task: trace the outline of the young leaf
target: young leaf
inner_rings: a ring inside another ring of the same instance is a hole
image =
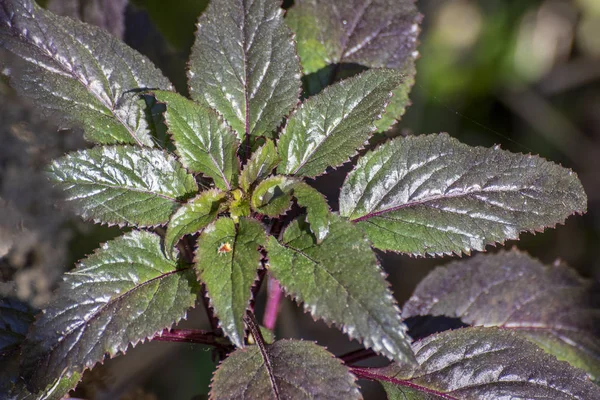
[[[360,339],[365,346],[388,357],[404,363],[414,361],[405,327],[400,318],[399,310],[373,252],[361,231],[348,222],[337,216],[331,215],[330,232],[320,245],[316,244],[311,234],[296,220],[284,232],[282,243],[278,243],[274,237],[269,237],[267,248],[269,259],[269,270],[280,283],[284,290],[299,302],[303,302],[305,309],[315,317],[338,326],[352,338]]]
[[[191,95],[193,99],[216,109],[233,128],[242,140],[246,135],[259,136],[270,136],[281,121],[297,103],[300,90],[300,68],[291,32],[283,22],[283,13],[278,0],[213,0],[199,20],[196,40],[192,49],[188,74]]]
[[[237,157],[237,151],[240,144],[235,134],[220,118],[216,112],[195,103],[176,93],[159,91],[153,92],[158,101],[167,104],[165,119],[183,165],[193,172],[199,172],[213,179],[217,187],[223,190],[230,190],[236,186],[239,169],[239,161]]]
[[[182,237],[188,234],[192,234],[200,231],[216,219],[219,212],[226,197],[224,193],[214,189],[203,192],[195,198],[191,200],[176,211],[174,215],[170,219],[165,236],[165,249],[167,254],[172,256],[173,248]]]
[[[259,181],[259,182],[271,174],[272,170],[277,166],[280,161],[273,141],[267,140],[265,144],[253,153],[250,159],[241,173],[240,181],[240,185],[244,191],[249,191],[250,187],[254,182]]]
[[[22,59],[22,63],[7,65],[8,59],[0,62],[3,66],[8,66],[11,84],[22,94],[32,98],[49,113],[53,114],[57,111],[64,114],[67,119],[82,125],[88,140],[104,144],[128,143],[149,146],[154,146],[146,120],[144,101],[139,99],[136,92],[150,88],[172,89],[171,84],[150,61],[113,36],[99,28],[69,18],[57,16],[39,7],[31,0],[4,0],[0,9],[0,46]]]
[[[282,174],[312,177],[323,174],[328,166],[337,167],[347,161],[364,143],[376,129],[374,122],[381,117],[391,97],[391,92],[400,85],[402,78],[397,71],[385,69],[367,71],[355,77],[339,82],[304,102],[289,119],[278,143],[278,151],[282,161],[279,165],[278,172]]]
[[[258,247],[264,245],[266,238],[264,227],[256,220],[241,217],[237,226],[231,218],[220,218],[213,224],[206,228],[199,238],[198,245],[196,267],[201,280],[206,286],[207,293],[223,330],[236,346],[244,347],[245,328],[243,318],[248,308],[251,297],[251,289],[257,278],[257,270],[259,269],[261,256]]]
[[[362,157],[343,185],[340,197],[340,214],[358,224],[365,232],[376,248],[423,256],[427,254],[438,255],[483,250],[486,245],[517,238],[521,231],[537,231],[564,221],[570,214],[586,212],[587,200],[583,188],[574,172],[536,156],[509,153],[496,147],[489,149],[464,145],[446,134],[396,138]]]
[[[329,64],[342,63],[354,63],[376,68],[383,67],[404,69],[408,60],[414,60],[420,23],[423,17],[418,13],[414,0],[349,0],[342,2],[337,2],[318,0],[296,0],[294,6],[288,12],[286,21],[296,35],[299,54],[305,74],[316,72]]]
[[[262,352],[257,345],[234,351],[220,365],[214,374],[210,398],[216,400],[261,399],[268,400],[299,399],[335,399],[355,400],[362,399],[354,377],[342,363],[322,347],[310,342],[290,340],[282,340],[266,346]]]
[[[513,333],[494,328],[465,328],[433,335],[412,345],[419,363],[415,367],[394,365],[378,369],[352,369],[360,377],[378,380],[383,384],[389,399],[453,399],[457,400],[494,399],[571,400],[578,399],[583,400],[600,398],[600,388],[592,383],[583,372],[549,355],[530,342]]]
[[[194,177],[185,170],[174,157],[163,151],[156,149],[139,148],[128,146],[103,146],[71,153],[53,162],[50,168],[51,177],[65,190],[68,201],[74,204],[76,210],[83,218],[110,224],[126,224],[136,226],[152,226],[166,223],[174,210],[178,207],[178,201],[187,195],[196,191],[197,187]]]
[[[318,245],[322,242],[329,233],[330,218],[331,214],[327,201],[322,194],[308,184],[300,181],[293,187],[293,195],[296,199],[299,206],[306,208],[306,219],[310,226],[310,231],[315,235]]]
[[[516,251],[504,251],[497,254],[477,255],[464,261],[456,262],[437,268],[423,280],[405,306],[403,312],[405,318],[420,315],[442,315],[459,318],[468,324],[486,326],[497,326],[518,332],[533,341],[558,358],[587,371],[594,380],[600,381],[600,298],[592,282],[581,279],[575,271],[560,262],[548,267],[524,253]]]
[[[133,231],[103,245],[96,253],[83,260],[77,268],[65,275],[65,281],[59,288],[54,301],[34,324],[25,344],[23,368],[25,377],[33,389],[41,390],[64,371],[66,377],[92,367],[106,356],[112,357],[141,341],[173,325],[185,316],[188,309],[194,306],[200,288],[192,268],[180,266],[164,257],[159,236],[143,231]]]

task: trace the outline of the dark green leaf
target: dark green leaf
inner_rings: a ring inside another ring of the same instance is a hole
[[[365,346],[400,362],[411,362],[413,358],[408,337],[397,306],[375,256],[360,230],[338,216],[331,215],[330,232],[321,244],[317,245],[313,237],[301,223],[294,221],[284,233],[281,245],[274,237],[269,237],[267,248],[269,257],[270,272],[281,284],[285,291],[298,301],[304,303],[304,307],[315,317],[338,326],[352,338],[360,339]]]
[[[464,261],[454,262],[434,270],[420,284],[403,309],[404,318],[420,315],[442,315],[459,318],[469,325],[498,326],[519,332],[559,358],[587,371],[594,380],[600,381],[600,295],[592,283],[579,277],[574,270],[561,263],[547,267],[526,254],[515,251],[504,251],[497,254],[477,255]]]
[[[297,104],[300,88],[300,67],[291,33],[283,22],[283,13],[278,0],[213,0],[199,20],[197,35],[190,59],[190,68],[188,72],[190,91],[193,99],[216,109],[243,139],[246,135],[259,136],[270,136],[282,119]]]
[[[414,0],[348,0],[341,2],[322,0],[296,0],[293,8],[288,11],[286,21],[294,32],[298,43],[298,50],[305,74],[316,72],[329,64],[340,63],[355,63],[370,67],[384,67],[402,69],[416,57],[417,38],[422,17],[418,12]]]
[[[278,151],[282,161],[277,169],[279,173],[293,175],[313,177],[324,173],[327,167],[336,167],[347,161],[365,142],[376,129],[374,122],[380,118],[391,97],[391,92],[400,85],[402,78],[397,71],[385,69],[367,71],[355,77],[337,83],[327,88],[321,93],[305,101],[290,118],[278,142]]]
[[[125,31],[125,11],[129,0],[49,0],[46,8],[56,14],[75,18],[102,28],[119,38],[122,39]]]
[[[379,369],[361,369],[355,372],[359,376],[380,380],[384,385],[389,399],[406,399],[423,400],[427,399],[484,400],[506,399],[559,400],[586,400],[600,398],[600,388],[592,383],[583,372],[553,357],[513,332],[505,331],[495,328],[464,328],[433,335],[412,345],[418,361],[418,366],[391,366]]]
[[[396,138],[362,157],[343,185],[340,197],[340,213],[362,227],[375,247],[422,256],[426,254],[438,255],[483,250],[487,244],[518,238],[519,233],[525,231],[538,231],[562,222],[571,214],[585,212],[587,205],[587,199],[581,183],[572,171],[536,156],[509,153],[496,147],[489,149],[464,145],[446,134]]]
[[[395,124],[405,113],[407,107],[411,105],[409,97],[410,92],[415,83],[416,67],[415,62],[413,59],[405,68],[401,70],[403,78],[403,82],[397,89],[393,91],[393,96],[384,113],[381,119],[377,120],[375,123],[378,132],[385,132]]]
[[[59,288],[54,301],[35,323],[29,333],[24,352],[24,374],[30,385],[37,390],[44,388],[64,371],[66,377],[92,367],[106,356],[112,357],[143,340],[150,337],[184,318],[188,309],[194,306],[199,290],[193,268],[180,266],[164,257],[159,236],[147,232],[133,231],[103,245],[96,253],[83,260],[77,268],[65,275],[65,281]]]
[[[171,218],[168,225],[165,237],[165,249],[168,255],[172,255],[173,248],[184,235],[196,233],[200,231],[216,219],[226,197],[225,193],[214,189],[203,192],[195,198],[191,200],[176,211],[176,212]]]
[[[249,191],[250,185],[259,180],[259,182],[271,174],[272,170],[277,166],[280,161],[273,141],[267,140],[265,144],[253,153],[241,174],[240,181],[240,185],[244,191]]]
[[[196,266],[201,280],[206,286],[207,293],[216,315],[219,319],[221,328],[237,347],[243,347],[244,343],[245,329],[243,318],[248,308],[251,297],[251,289],[258,277],[257,271],[260,267],[261,255],[257,247],[264,245],[266,238],[264,226],[254,219],[240,218],[237,226],[231,218],[221,218],[205,229],[198,240],[197,261]]]
[[[65,17],[60,17],[42,9],[31,0],[4,0],[0,9],[0,46],[21,58],[23,63],[8,65],[11,83],[21,93],[33,99],[50,114],[64,113],[67,118],[83,126],[87,139],[102,144],[127,143],[149,146],[154,145],[146,123],[145,103],[135,93],[148,88],[172,89],[171,84],[150,61],[102,29]]]
[[[291,194],[294,187],[298,182],[298,180],[284,176],[274,176],[265,180],[258,185],[252,193],[251,202],[252,208],[257,212],[271,217],[275,217],[283,214],[288,211],[291,205]]]
[[[263,353],[256,345],[237,350],[221,363],[214,375],[212,383],[211,399],[217,400],[262,399],[260,400],[342,399],[347,400],[362,399],[354,377],[342,363],[322,347],[310,342],[287,340],[282,340],[266,346]]]
[[[104,146],[72,153],[53,162],[50,168],[51,177],[65,190],[67,200],[75,205],[75,209],[83,218],[110,224],[125,224],[137,226],[152,226],[166,223],[174,210],[178,207],[178,201],[187,195],[196,191],[197,187],[193,176],[187,173],[175,158],[162,150],[141,148],[126,146]]]
[[[236,186],[239,169],[239,161],[236,154],[240,144],[235,134],[220,118],[216,112],[195,103],[175,93],[156,91],[155,95],[157,100],[167,104],[165,119],[182,162],[190,171],[202,173],[214,180],[216,186],[223,190],[230,190]]]
[[[307,221],[310,225],[310,231],[315,235],[318,245],[322,242],[329,233],[330,218],[331,214],[327,201],[322,194],[312,187],[305,183],[300,181],[294,185],[293,191],[293,195],[296,199],[299,206],[306,208],[306,217]]]

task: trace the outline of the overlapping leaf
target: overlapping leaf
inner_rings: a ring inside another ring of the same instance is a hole
[[[151,88],[172,89],[171,84],[150,61],[102,29],[65,17],[60,17],[38,7],[33,0],[4,0],[0,7],[0,46],[21,58],[23,63],[8,65],[12,85],[22,94],[33,99],[50,113],[59,112],[84,127],[86,139],[102,144],[128,143],[149,146],[153,145],[147,122],[144,101],[138,98],[137,92]]]
[[[504,251],[497,254],[475,256],[467,260],[438,267],[423,280],[405,306],[403,312],[405,318],[421,315],[441,315],[460,318],[467,324],[486,326],[498,326],[519,332],[559,358],[587,371],[596,381],[600,381],[600,295],[591,282],[581,279],[575,271],[560,263],[548,267],[524,253],[516,251]]]
[[[178,265],[164,257],[159,236],[147,232],[133,231],[105,244],[94,254],[83,260],[77,268],[65,275],[65,281],[58,290],[55,300],[35,322],[25,345],[24,356],[24,374],[31,387],[37,390],[44,388],[64,371],[66,377],[92,367],[107,355],[111,357],[126,350],[128,346],[150,337],[184,318],[188,309],[194,306],[199,290],[199,286],[192,268]]]
[[[355,400],[362,399],[354,378],[343,364],[325,349],[311,342],[282,340],[266,346],[263,353],[256,345],[237,350],[221,363],[214,375],[210,399],[217,400],[260,399],[266,400],[300,399],[336,399]]]
[[[295,34],[303,69],[306,74],[315,73],[330,64],[345,63],[354,63],[373,68],[381,67],[394,68],[401,72],[404,78],[401,86],[396,89],[391,103],[383,117],[376,124],[379,131],[385,131],[404,114],[405,108],[409,105],[408,94],[414,84],[415,62],[418,55],[417,42],[422,16],[418,13],[414,0],[349,0],[340,2],[321,0],[298,0],[288,12],[286,21]]]
[[[196,267],[201,280],[206,286],[207,293],[216,315],[219,319],[221,328],[237,347],[244,346],[245,326],[243,320],[251,299],[251,289],[257,278],[261,255],[257,247],[264,245],[266,237],[264,227],[256,220],[241,217],[237,226],[231,218],[221,218],[205,229],[198,241],[197,260]]]
[[[360,339],[365,346],[400,362],[411,362],[413,357],[405,327],[400,318],[399,311],[375,257],[361,231],[348,222],[332,214],[329,233],[321,244],[317,245],[313,237],[305,226],[297,221],[293,222],[284,233],[281,244],[274,237],[270,237],[267,246],[269,258],[270,272],[280,283],[286,292],[299,302],[303,302],[305,309],[315,317],[337,325],[352,338]]]
[[[418,255],[432,254],[437,255],[482,250],[489,244],[517,238],[521,231],[538,231],[562,222],[571,214],[584,212],[588,204],[582,185],[574,172],[536,156],[509,153],[498,148],[469,147],[444,134],[394,139],[362,157],[343,185],[340,197],[340,214],[359,224],[376,248]]]
[[[191,98],[217,110],[233,128],[242,140],[246,135],[259,136],[270,136],[282,119],[297,104],[300,87],[300,67],[291,33],[284,23],[279,0],[213,0],[206,11],[199,19],[196,40],[192,50],[188,74]]]
[[[289,119],[278,143],[278,149],[281,160],[277,171],[283,174],[313,177],[324,173],[328,166],[336,167],[347,161],[364,143],[376,129],[374,124],[381,116],[391,98],[391,92],[399,86],[402,78],[397,71],[385,69],[367,71],[355,77],[339,82],[304,102]]]
[[[272,170],[277,166],[280,161],[273,141],[267,139],[267,142],[253,153],[250,159],[242,171],[240,179],[240,185],[244,191],[248,191],[250,187],[254,182],[262,180],[271,174]]]
[[[394,365],[380,369],[362,369],[356,374],[373,379],[380,379],[390,399],[413,399],[418,400],[449,399],[462,400],[523,399],[584,400],[600,398],[600,388],[592,383],[582,371],[572,367],[568,363],[559,361],[533,344],[514,333],[494,328],[465,328],[433,335],[412,345],[419,363],[416,367]]]
[[[216,219],[226,197],[224,193],[214,189],[203,192],[195,198],[191,200],[180,208],[175,213],[170,219],[165,236],[165,249],[169,255],[172,253],[173,248],[184,235],[196,233],[203,229]]]
[[[163,151],[156,149],[138,148],[130,146],[104,146],[72,153],[53,162],[50,168],[51,177],[65,190],[67,200],[75,206],[75,210],[84,218],[108,224],[125,224],[141,226],[151,226],[166,223],[174,210],[178,207],[178,201],[198,189],[193,176],[187,173],[175,158]]]
[[[182,162],[190,171],[202,173],[213,179],[216,186],[223,190],[230,190],[236,186],[239,169],[239,161],[237,157],[237,151],[240,143],[235,134],[220,118],[216,112],[195,103],[175,93],[158,91],[154,93],[158,101],[167,104],[165,119]]]

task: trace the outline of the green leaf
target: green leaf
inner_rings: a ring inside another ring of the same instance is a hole
[[[385,111],[381,119],[377,120],[375,123],[378,132],[384,132],[391,128],[405,113],[408,106],[412,104],[409,97],[411,90],[415,83],[416,67],[415,60],[410,60],[407,66],[401,70],[403,78],[402,84],[392,92],[393,94],[392,98]]]
[[[183,165],[191,171],[201,173],[213,179],[217,187],[223,190],[230,190],[236,186],[239,169],[239,161],[237,157],[237,151],[240,144],[235,134],[220,118],[216,112],[195,103],[175,93],[158,91],[154,93],[158,101],[167,104],[165,119]]]
[[[293,195],[296,199],[299,206],[306,208],[307,212],[306,219],[310,226],[310,231],[315,235],[318,245],[322,242],[328,234],[330,225],[331,213],[327,202],[323,195],[314,188],[303,182],[299,182],[294,185],[293,191]]]
[[[257,247],[264,245],[266,239],[265,230],[261,223],[255,220],[247,218],[240,218],[237,226],[231,218],[221,218],[205,229],[198,240],[197,261],[196,266],[201,280],[206,286],[206,290],[212,306],[224,332],[237,347],[244,347],[245,326],[243,320],[251,299],[251,289],[258,277],[257,271],[260,267],[261,255]]]
[[[418,366],[399,366],[395,365],[378,369],[356,369],[352,370],[360,377],[378,380],[383,384],[389,399],[410,399],[419,400],[448,399],[465,400],[494,399],[571,400],[578,399],[583,400],[600,398],[600,388],[592,383],[583,372],[549,355],[530,342],[511,332],[493,328],[464,328],[433,335],[412,345],[418,361]]]
[[[298,182],[298,180],[283,176],[272,176],[259,184],[252,193],[251,202],[252,209],[259,213],[272,217],[276,217],[283,214],[288,211],[291,206],[291,194],[294,187]]]
[[[52,303],[34,324],[25,346],[23,368],[25,378],[34,389],[41,390],[64,371],[66,377],[92,367],[107,356],[111,357],[169,327],[185,317],[187,310],[194,306],[199,292],[199,286],[192,267],[180,266],[164,257],[159,236],[143,231],[133,231],[103,245],[101,249],[81,262],[75,270],[65,274],[65,281],[59,288]]]
[[[362,399],[354,377],[342,363],[322,347],[310,342],[290,340],[282,340],[266,346],[262,352],[257,345],[234,351],[220,364],[213,377],[210,399],[219,400],[256,399],[267,400],[292,399],[296,400],[307,399],[337,399],[354,400]]]
[[[240,181],[240,185],[244,191],[249,191],[250,187],[254,182],[263,180],[270,175],[273,169],[277,166],[280,161],[273,141],[267,140],[265,144],[254,152],[241,173]]]
[[[188,234],[193,234],[202,230],[216,219],[219,212],[221,211],[223,203],[226,199],[226,194],[216,189],[203,192],[177,210],[170,220],[167,229],[164,241],[165,243],[165,249],[168,255],[172,255],[174,247],[181,238]]]
[[[360,230],[338,216],[332,215],[329,234],[320,245],[316,244],[312,236],[300,222],[294,221],[284,232],[281,245],[274,237],[269,237],[267,248],[269,259],[269,270],[280,283],[286,292],[299,302],[303,302],[305,309],[315,317],[338,326],[350,337],[361,340],[365,346],[400,362],[411,362],[413,357],[405,327],[401,320],[398,308],[375,256]]]
[[[305,74],[316,72],[329,64],[342,63],[354,63],[376,68],[383,67],[402,69],[416,57],[417,38],[422,17],[418,12],[414,0],[348,0],[341,2],[314,0],[296,0],[294,6],[288,12],[286,21],[295,34],[298,45],[298,51]]]
[[[422,256],[427,254],[438,255],[483,250],[487,244],[518,238],[520,231],[538,231],[564,221],[570,214],[586,212],[587,199],[582,186],[574,172],[536,156],[515,154],[495,148],[469,147],[445,134],[420,136],[394,139],[362,157],[343,185],[340,197],[340,214],[358,224],[377,248]]]
[[[77,213],[83,217],[100,223],[117,224],[126,224],[136,226],[153,226],[166,223],[183,198],[198,190],[193,176],[187,173],[175,158],[162,150],[121,146],[103,146],[71,153],[54,161],[50,167],[50,175],[65,190],[67,200],[73,204]]]
[[[391,94],[401,83],[401,75],[394,70],[382,69],[366,71],[355,77],[337,83],[327,88],[321,93],[305,101],[290,118],[278,142],[278,151],[282,161],[279,165],[278,172],[284,174],[312,177],[323,174],[328,166],[337,167],[347,161],[360,148],[376,129],[374,122],[380,118],[390,100]]]
[[[22,94],[31,98],[51,115],[64,114],[67,119],[83,126],[86,138],[91,141],[104,144],[128,143],[149,146],[153,145],[146,118],[145,102],[136,93],[150,88],[172,90],[171,84],[150,61],[102,29],[65,17],[60,17],[40,8],[31,0],[5,0],[0,11],[0,47],[16,55],[22,62],[11,63],[11,58],[4,58],[0,63],[9,68],[10,82]]]
[[[196,38],[190,59],[188,75],[191,96],[195,100],[216,109],[243,139],[246,135],[270,137],[281,121],[297,103],[300,90],[300,67],[291,33],[282,20],[283,13],[278,0],[213,0],[199,20]]]
[[[497,254],[478,255],[463,261],[455,262],[435,269],[419,285],[405,306],[403,313],[404,318],[420,315],[442,315],[459,318],[470,325],[493,326],[514,330],[533,341],[558,358],[586,371],[596,382],[600,382],[600,297],[593,283],[579,277],[575,271],[562,263],[546,266],[524,253],[516,251],[503,251]]]

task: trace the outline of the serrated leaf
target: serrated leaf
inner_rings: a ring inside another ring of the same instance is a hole
[[[244,191],[248,191],[254,182],[259,181],[259,182],[271,174],[272,170],[277,166],[280,161],[278,154],[273,141],[267,140],[265,144],[255,151],[241,173],[240,180],[240,185]]]
[[[86,138],[91,141],[104,144],[128,143],[149,146],[154,146],[146,120],[145,102],[135,93],[149,88],[171,90],[171,84],[150,61],[102,29],[65,17],[59,17],[39,7],[31,0],[4,0],[0,9],[0,46],[22,59],[21,63],[6,65],[7,59],[1,63],[8,68],[11,84],[22,94],[33,99],[50,114],[61,113],[68,119],[83,126]]]
[[[310,342],[287,340],[282,340],[266,346],[263,353],[256,345],[234,351],[220,365],[214,374],[210,396],[211,400],[261,399],[266,400],[336,399],[355,400],[362,399],[354,377],[342,363],[322,347]]]
[[[282,20],[283,13],[278,0],[213,0],[198,21],[198,29],[189,64],[188,78],[192,98],[217,110],[238,134],[242,140],[248,135],[270,137],[281,121],[297,103],[300,90],[300,67],[291,33]]]
[[[286,21],[296,35],[299,54],[305,74],[316,72],[329,64],[340,63],[355,63],[370,67],[404,68],[408,60],[414,59],[420,23],[423,17],[418,13],[414,0],[349,0],[342,2],[322,0],[296,0],[294,6],[287,12]]]
[[[252,209],[259,213],[272,217],[276,217],[283,214],[288,211],[291,205],[291,194],[294,187],[298,182],[298,180],[283,176],[272,176],[259,184],[253,191],[251,199],[251,205]]]
[[[172,255],[174,247],[183,236],[199,232],[216,219],[224,201],[226,200],[226,195],[218,190],[214,189],[205,191],[179,208],[171,218],[168,224],[164,241],[167,254]]]
[[[220,118],[217,113],[212,110],[197,104],[176,93],[158,91],[153,93],[159,102],[166,103],[165,119],[182,163],[191,171],[201,173],[213,179],[216,186],[223,190],[230,190],[236,186],[239,172],[239,161],[237,157],[237,151],[240,144],[235,134]]]
[[[293,195],[296,199],[299,206],[306,208],[306,219],[310,226],[310,230],[315,236],[318,245],[321,243],[329,233],[329,229],[331,213],[327,202],[323,195],[315,189],[307,184],[300,181],[293,186]]]
[[[400,70],[403,77],[403,81],[401,85],[391,93],[393,93],[392,98],[381,118],[375,122],[378,132],[384,132],[391,128],[405,113],[408,106],[412,104],[409,97],[411,90],[415,83],[416,67],[415,62],[417,61],[410,59],[404,68]]]
[[[74,271],[65,274],[65,280],[56,293],[55,299],[34,324],[25,344],[23,367],[24,376],[33,389],[40,390],[64,371],[66,377],[92,367],[107,356],[111,357],[171,326],[185,316],[188,309],[194,306],[199,292],[199,286],[192,267],[178,265],[163,255],[159,236],[145,231],[133,231],[103,245],[96,253],[83,260]]]
[[[422,281],[404,307],[403,314],[405,318],[421,315],[441,315],[458,318],[469,325],[496,326],[517,331],[557,357],[587,371],[596,382],[600,381],[600,296],[592,282],[580,278],[575,271],[560,262],[548,267],[524,253],[516,251],[503,251],[497,254],[477,255],[464,261],[456,262],[437,268]]]
[[[376,248],[423,256],[427,254],[436,255],[484,250],[486,245],[518,238],[519,233],[525,231],[538,231],[562,222],[571,214],[585,212],[587,205],[586,195],[576,173],[536,156],[515,154],[495,148],[469,147],[445,134],[435,134],[395,139],[364,155],[344,183],[340,197],[340,214],[350,219],[363,229]]]
[[[240,218],[237,226],[231,218],[220,218],[213,224],[206,228],[199,238],[198,244],[196,268],[201,280],[206,286],[206,290],[212,306],[224,332],[237,347],[244,347],[245,326],[243,318],[248,308],[251,297],[251,289],[257,279],[261,256],[258,247],[264,245],[266,239],[265,230],[261,223],[255,220],[247,218]]]
[[[194,177],[185,170],[174,157],[163,151],[156,149],[138,148],[130,146],[103,146],[71,153],[53,162],[50,167],[50,175],[65,191],[67,200],[74,205],[76,212],[84,218],[108,224],[126,224],[136,226],[152,226],[166,223],[174,210],[179,206],[178,201],[198,190]]]
[[[433,335],[412,345],[419,364],[414,367],[402,367],[395,365],[378,369],[366,369],[354,370],[357,375],[382,382],[390,399],[414,399],[497,400],[495,399],[568,400],[578,399],[583,400],[600,398],[600,388],[592,383],[583,372],[549,355],[530,342],[511,332],[495,328],[465,328]]]
[[[391,92],[399,86],[402,80],[401,76],[397,71],[386,69],[366,71],[355,77],[339,82],[304,102],[289,119],[278,143],[278,151],[282,161],[279,165],[278,172],[282,174],[312,177],[323,174],[328,166],[337,167],[347,161],[365,142],[376,129],[374,124],[384,111],[391,97]]]
[[[304,226],[296,220],[285,230],[281,244],[273,237],[269,237],[267,248],[269,259],[269,270],[280,283],[285,292],[299,302],[303,302],[305,309],[315,317],[334,324],[351,337],[361,340],[366,347],[400,362],[413,362],[413,357],[410,347],[410,342],[398,308],[375,256],[361,231],[348,222],[335,215],[331,215],[330,232],[319,246]]]

